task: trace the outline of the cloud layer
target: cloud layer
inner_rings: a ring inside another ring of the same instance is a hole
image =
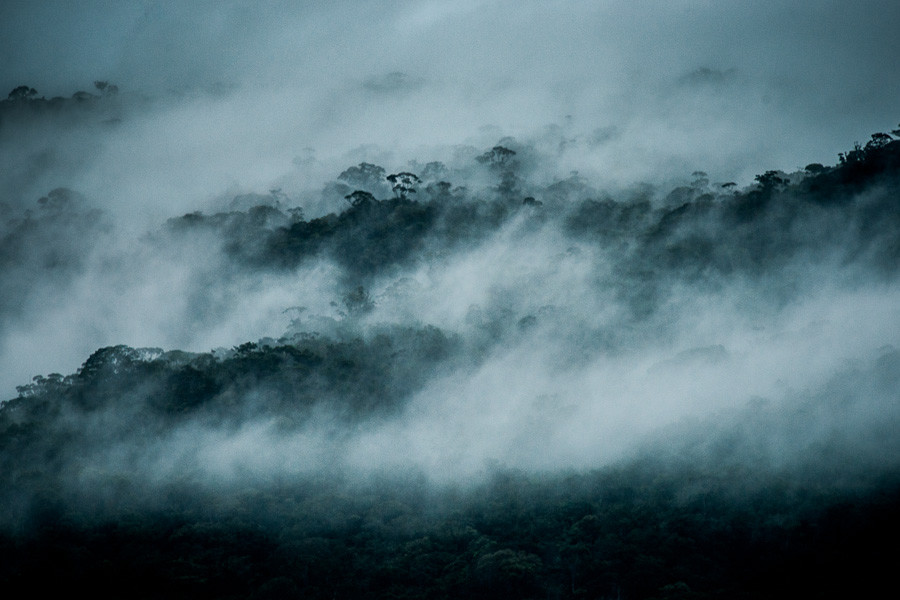
[[[358,471],[415,468],[444,480],[464,479],[498,464],[528,470],[587,469],[621,459],[659,434],[721,415],[724,423],[763,400],[775,405],[749,436],[777,449],[791,434],[763,435],[815,400],[843,398],[836,373],[859,382],[900,344],[892,174],[855,184],[824,177],[818,192],[803,183],[808,162],[832,163],[854,140],[893,126],[900,81],[889,58],[900,54],[895,3],[756,3],[753,7],[675,2],[588,6],[573,2],[438,2],[211,4],[5,3],[0,13],[1,86],[33,85],[48,102],[6,103],[0,116],[3,288],[9,291],[0,305],[0,393],[8,399],[35,374],[72,373],[98,348],[120,344],[232,356],[234,346],[264,338],[309,343],[309,336],[370,349],[434,327],[447,337],[450,357],[403,389],[401,412],[349,430],[327,410],[285,434],[283,421],[255,416],[230,429],[188,419],[156,442],[97,451],[95,470],[127,473],[138,462],[159,482],[196,468],[220,482],[277,465],[290,475],[324,467]],[[847,392],[844,426],[827,416],[779,456],[797,455],[830,439],[876,431],[879,420],[895,421],[896,381],[886,380],[868,396]],[[343,195],[368,184],[340,174],[364,162],[421,175],[416,204],[392,201],[385,180],[368,187],[380,202],[350,209]],[[241,389],[240,402],[265,405],[270,391]],[[509,164],[487,154],[497,144],[516,151]],[[118,95],[90,87],[95,79],[115,83]],[[112,416],[78,424],[102,432]],[[69,99],[77,89],[89,89],[97,98]],[[776,168],[769,179],[753,183],[753,176]]]

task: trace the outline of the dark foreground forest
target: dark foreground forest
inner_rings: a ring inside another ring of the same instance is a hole
[[[315,201],[341,203],[341,210],[306,219],[303,202],[279,190],[233,197],[223,210],[174,216],[137,241],[143,251],[97,250],[117,235],[115,221],[72,188],[55,188],[21,213],[10,204],[0,237],[0,327],[7,327],[36,294],[63,295],[87,273],[103,273],[145,260],[193,270],[183,291],[193,327],[210,326],[243,291],[294,281],[327,281],[319,306],[283,306],[290,323],[280,338],[236,339],[232,347],[200,352],[116,345],[97,349],[75,373],[38,375],[0,406],[0,578],[3,589],[76,591],[103,598],[814,598],[880,595],[893,588],[900,533],[900,363],[896,310],[900,280],[900,143],[894,130],[842,154],[834,166],[811,164],[793,173],[767,171],[745,188],[695,172],[690,182],[663,192],[645,185],[606,194],[576,173],[549,181],[538,175],[545,158],[527,144],[507,138],[449,164],[427,161],[393,173],[367,161],[345,169]],[[120,116],[115,93],[102,81],[97,93],[47,101],[20,87],[0,107],[0,133],[28,119],[106,121]],[[469,285],[487,290],[477,303],[447,297]],[[110,290],[127,289],[125,275]]]

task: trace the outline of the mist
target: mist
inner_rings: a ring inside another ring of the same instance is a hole
[[[26,91],[3,102],[0,118],[0,261],[0,395],[10,428],[31,421],[28,400],[61,404],[46,432],[48,440],[73,439],[46,472],[81,500],[124,479],[156,491],[118,498],[125,505],[163,498],[166,484],[188,481],[208,491],[315,476],[359,482],[374,474],[419,474],[435,485],[478,485],[500,469],[535,474],[582,473],[648,456],[673,464],[751,464],[760,472],[812,473],[841,471],[851,478],[894,473],[899,466],[896,349],[900,344],[895,142],[888,133],[866,157],[837,161],[857,141],[895,126],[900,89],[897,3],[767,2],[746,6],[692,3],[469,2],[290,3],[62,2],[5,2],[0,9],[0,89]],[[386,174],[417,173],[416,193],[390,188]],[[18,458],[40,464],[41,440]],[[854,160],[877,167],[852,171]],[[372,194],[355,205],[354,190]]]
[[[260,192],[284,178],[302,187],[307,178],[331,177],[350,164],[385,153],[399,166],[436,148],[469,143],[481,148],[504,136],[538,136],[549,126],[558,126],[568,148],[565,166],[615,184],[666,181],[702,169],[718,180],[746,183],[765,169],[793,170],[810,162],[827,163],[859,136],[885,127],[899,90],[893,66],[878,58],[898,53],[892,29],[898,8],[885,1],[854,7],[828,1],[809,7],[781,1],[746,7],[667,3],[588,7],[573,3],[466,2],[447,7],[432,2],[340,3],[273,3],[263,8],[231,3],[185,7],[177,3],[46,3],[40,9],[12,1],[2,8],[4,72],[0,83],[10,89],[26,83],[48,98],[87,88],[98,78],[153,101],[151,110],[124,122],[93,151],[71,186],[108,206],[161,218],[179,209],[188,210],[231,186]],[[320,169],[292,169],[294,159],[308,158],[310,149]],[[371,154],[347,161],[352,151]],[[45,183],[30,196],[51,190]]]
[[[221,598],[454,597],[654,598],[873,595],[894,567],[885,548],[900,534],[900,133],[897,107],[900,6],[893,2],[619,3],[472,1],[299,2],[15,2],[0,2],[0,94],[0,160],[0,579],[10,587],[58,582],[102,596]]]

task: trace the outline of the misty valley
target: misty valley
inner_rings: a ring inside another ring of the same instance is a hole
[[[118,134],[154,102],[98,81],[93,92],[48,100],[24,85],[0,103],[0,143],[14,162],[0,180],[0,319],[5,370],[30,373],[0,402],[0,581],[5,589],[76,590],[98,597],[173,598],[793,598],[879,595],[893,586],[900,521],[900,132],[876,133],[826,165],[814,163],[792,172],[767,170],[745,185],[715,181],[703,170],[668,186],[640,183],[608,189],[546,150],[590,142],[550,128],[539,141],[500,136],[491,147],[455,146],[436,159],[425,151],[387,168],[368,159],[336,169],[322,186],[229,191],[147,224],[108,208],[78,188],[85,144]],[[33,364],[66,364],[74,356],[80,368],[37,375]],[[25,192],[49,169],[58,183],[28,197]]]

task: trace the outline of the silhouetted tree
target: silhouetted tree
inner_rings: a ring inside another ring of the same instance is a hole
[[[421,181],[415,174],[408,172],[400,172],[402,173],[392,174],[385,178],[392,184],[392,189],[399,199],[406,199],[408,194],[417,193],[413,186]]]
[[[375,198],[371,193],[361,190],[357,190],[343,197],[354,207],[356,207],[376,202]]]
[[[754,177],[763,192],[771,192],[776,190],[787,184],[788,180],[782,177],[780,171],[771,171],[771,170]]]
[[[841,165],[845,165],[860,162],[864,159],[864,150],[860,144],[857,141],[854,145],[853,149],[845,153],[839,153],[839,161]]]
[[[870,141],[866,144],[865,149],[866,152],[870,152],[882,148],[891,142],[892,140],[891,136],[887,134],[878,132],[878,133],[872,134]]]
[[[14,101],[30,99],[37,95],[37,91],[33,88],[24,85],[14,88],[8,95],[8,99]]]
[[[95,81],[94,84],[95,88],[99,91],[105,96],[109,96],[114,95],[118,93],[118,86],[109,84],[107,81]]]

